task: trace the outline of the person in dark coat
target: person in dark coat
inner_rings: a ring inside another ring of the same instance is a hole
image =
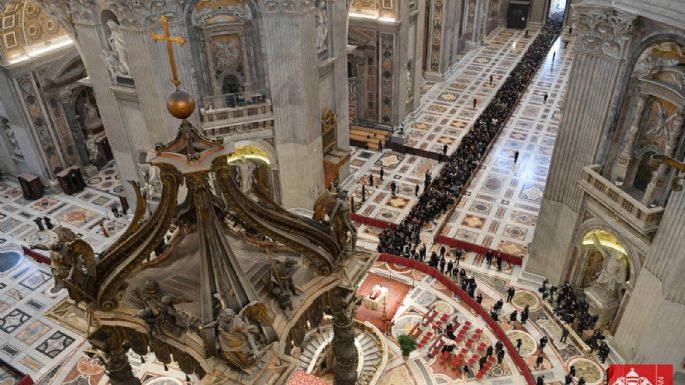
[[[42,222],[42,218],[38,217],[33,220],[36,225],[38,226],[39,230],[40,231],[44,231],[45,229]]]
[[[520,349],[522,345],[522,339],[520,338],[519,337],[516,341],[516,346],[517,352],[520,352]]]
[[[54,227],[54,226],[51,221],[49,217],[45,216],[44,215],[43,219],[48,230],[52,230]]]
[[[509,303],[510,303],[513,298],[515,294],[515,290],[514,288],[510,286],[507,291],[507,298],[506,302]]]
[[[536,361],[535,368],[536,370],[539,369],[542,364],[544,360],[542,353],[541,353],[537,356]]]
[[[539,344],[540,352],[542,352],[548,341],[548,338],[545,336],[544,336],[539,340]]]
[[[529,305],[526,305],[522,312],[521,313],[521,324],[526,324],[527,320],[529,317]]]
[[[536,385],[544,385],[544,375],[540,375],[542,376],[538,376],[536,380]]]

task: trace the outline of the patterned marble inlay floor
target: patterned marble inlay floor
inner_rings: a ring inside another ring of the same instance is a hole
[[[512,254],[527,255],[527,244],[532,241],[560,119],[560,109],[571,68],[573,39],[564,35],[553,47],[493,147],[483,166],[475,176],[464,197],[443,230],[443,235],[498,249]],[[519,152],[518,161],[514,163],[514,153]],[[565,49],[563,40],[570,40]]]
[[[56,235],[48,230],[40,231],[34,219],[48,217],[55,226],[62,225],[72,230],[92,245],[96,253],[103,251],[125,229],[127,222],[126,218],[113,219],[110,206],[119,203],[119,198],[112,194],[87,187],[83,192],[73,196],[62,194],[46,194],[43,198],[33,201],[23,199],[20,186],[13,181],[2,181],[0,185],[0,283],[0,358],[37,381],[75,351],[83,342],[83,338],[70,330],[63,328],[44,316],[47,311],[66,297],[66,291],[56,292],[52,290],[54,286],[49,266],[41,264],[13,251],[36,244],[50,244]],[[108,174],[112,180],[118,181],[115,170],[110,168]]]

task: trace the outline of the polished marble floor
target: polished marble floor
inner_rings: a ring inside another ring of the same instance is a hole
[[[62,194],[48,194],[34,202],[23,199],[20,186],[13,181],[2,181],[0,187],[0,282],[0,359],[38,380],[70,355],[74,353],[83,342],[83,338],[45,317],[45,313],[66,297],[66,292],[53,292],[53,282],[49,266],[41,264],[16,252],[22,246],[30,247],[36,244],[50,244],[56,236],[47,229],[40,231],[34,219],[48,217],[55,226],[64,226],[78,234],[92,245],[96,253],[103,251],[127,226],[126,218],[112,218],[111,205],[118,205],[119,198],[109,193],[88,187],[83,191],[73,196]]]

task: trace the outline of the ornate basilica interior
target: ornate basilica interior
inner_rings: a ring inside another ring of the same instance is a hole
[[[678,0],[155,0],[0,0],[0,385],[212,385],[433,385],[478,383],[536,385],[655,384],[640,365],[661,363],[659,375],[685,385],[685,236],[685,3]],[[613,364],[626,364],[630,371],[618,373]]]

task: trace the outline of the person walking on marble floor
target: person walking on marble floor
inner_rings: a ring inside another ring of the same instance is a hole
[[[455,252],[456,265],[454,266],[458,267],[463,254],[463,253],[462,249],[457,249]]]
[[[450,260],[447,264],[446,275],[451,276],[452,270],[453,272],[454,265],[453,261]]]
[[[571,385],[573,381],[573,377],[569,374],[567,374],[564,378],[564,385]]]
[[[491,74],[489,78],[489,85],[492,85],[493,83],[493,75]]]
[[[544,385],[544,375],[540,375],[542,376],[538,376],[536,380],[536,385]]]
[[[444,245],[441,245],[440,250],[439,248],[440,257],[443,258],[445,257],[446,249]]]
[[[543,103],[544,105],[547,101],[549,96],[546,92],[543,97]]]
[[[371,187],[375,186],[374,185],[374,181],[373,174],[369,174],[368,180],[370,188]]]
[[[496,258],[496,263],[498,271],[502,271],[502,258],[501,253],[498,252]]]
[[[396,194],[396,189],[397,187],[395,181],[393,181],[395,180],[391,181],[390,186],[392,196],[395,196]]]
[[[418,197],[420,189],[419,184],[416,184],[415,187],[415,196],[417,196]]]
[[[567,339],[569,335],[569,331],[567,327],[563,327],[562,332],[561,339],[560,337],[560,342],[565,343],[567,342]]]
[[[380,172],[380,179],[381,183],[383,181],[384,173],[384,169],[381,165]]]
[[[475,97],[473,100],[473,108],[475,109],[477,105],[477,100]]]
[[[521,314],[521,324],[526,324],[527,320],[529,317],[529,305],[526,305]]]
[[[548,341],[548,338],[545,336],[543,336],[539,341],[539,351],[542,353]]]
[[[543,354],[541,352],[537,357],[536,359],[535,368],[537,370],[539,370],[544,360]]]
[[[111,208],[111,210],[115,218],[119,218],[120,216],[120,214],[117,206],[115,205],[114,204]]]
[[[584,385],[586,384],[586,380],[581,376],[578,381],[577,385]]]
[[[362,204],[365,203],[366,197],[366,191],[365,186],[366,185],[362,184],[361,193],[361,200]]]
[[[513,157],[513,161],[514,165],[516,165],[520,154],[519,151],[514,151]]]
[[[552,62],[554,62],[556,54],[556,51],[553,51],[552,60]]]
[[[445,273],[445,269],[446,263],[444,256],[442,257],[440,257],[440,261],[439,264],[441,273],[443,274]]]
[[[572,378],[576,377],[576,369],[574,365],[571,365],[569,369],[569,374]]]
[[[502,349],[497,352],[497,357],[498,365],[501,365],[504,357],[505,356],[505,352],[504,349]]]
[[[507,291],[507,298],[506,302],[509,303],[510,303],[513,298],[515,294],[515,290],[513,286],[510,286]]]
[[[44,216],[43,219],[48,230],[52,230],[54,227],[54,225],[52,223],[50,218],[46,216]]]
[[[491,250],[488,250],[485,255],[485,257],[488,270],[489,269],[492,262],[493,255]]]
[[[476,301],[480,306],[482,303],[483,298],[482,296],[480,292],[479,292],[476,297]]]
[[[45,229],[42,222],[42,218],[40,217],[38,217],[34,219],[33,218],[34,224],[35,222],[40,232],[44,231]]]
[[[516,320],[517,322],[518,313],[515,309],[510,315],[510,319],[509,320],[511,325],[514,326],[515,326]]]
[[[517,352],[521,353],[520,352],[520,349],[522,345],[522,340],[521,338],[517,338],[516,341],[516,348]]]
[[[443,149],[442,156],[443,154],[443,159],[446,159],[447,158],[448,146],[449,145],[445,144],[443,145]]]

